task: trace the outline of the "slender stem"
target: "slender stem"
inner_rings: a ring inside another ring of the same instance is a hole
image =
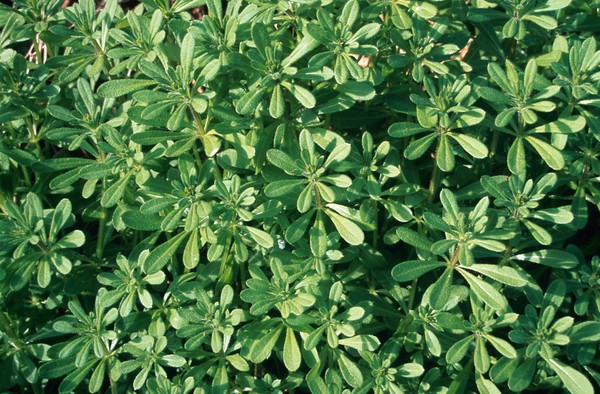
[[[103,256],[104,242],[106,226],[107,212],[106,208],[102,207],[99,214],[100,216],[98,231],[98,235],[96,249],[96,255],[99,261],[101,261]],[[103,181],[102,191],[104,194],[105,190],[104,180]]]
[[[433,202],[438,185],[438,166],[436,161],[434,160],[432,173],[429,185],[429,194],[428,199],[430,203]]]
[[[374,227],[372,241],[373,248],[377,250],[378,246],[379,232],[378,208],[378,204],[377,201],[373,200],[372,199],[374,214]]]
[[[20,349],[25,345],[18,337],[15,333],[9,321],[4,312],[0,312],[0,328],[6,333],[13,345],[16,349]]]
[[[449,264],[450,267],[455,267],[459,257],[459,255],[462,245],[459,244],[456,249],[454,254]]]
[[[493,133],[492,141],[491,145],[490,158],[492,158],[492,160],[495,156],[497,151],[497,147],[499,142],[499,138],[500,134],[498,130],[494,130]]]
[[[199,136],[202,137],[205,135],[205,128],[203,124],[202,125],[202,121],[196,112],[190,104],[188,108],[189,108],[193,118],[198,131]]]
[[[36,63],[39,64],[44,62],[41,51],[39,45],[39,35],[36,35],[36,36],[33,41],[33,45],[36,55]]]
[[[416,291],[418,284],[418,278],[414,279],[411,285],[411,289],[410,291],[408,305],[408,309],[409,311],[413,309],[414,302],[416,295]]]

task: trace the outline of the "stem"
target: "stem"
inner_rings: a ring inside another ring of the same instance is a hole
[[[36,55],[36,63],[38,64],[43,63],[43,59],[41,51],[39,47],[39,34],[36,34],[36,35],[33,41],[33,45]]]
[[[104,245],[105,232],[106,228],[107,211],[105,207],[102,207],[100,211],[100,217],[98,231],[98,235],[96,249],[96,255],[99,261],[102,261]],[[102,195],[105,191],[104,179],[103,181],[102,190]]]
[[[494,158],[496,154],[497,148],[499,141],[499,136],[500,134],[498,130],[494,130],[492,139],[491,148],[490,158],[492,159]]]
[[[432,173],[429,185],[429,194],[428,199],[429,203],[432,203],[438,186],[438,169],[437,162],[434,161]]]
[[[200,118],[196,112],[190,104],[188,108],[189,108],[193,118],[198,131],[199,136],[202,137],[205,135],[205,129]]]
[[[410,291],[408,305],[408,309],[409,311],[413,309],[413,306],[416,295],[416,291],[418,283],[418,278],[414,279],[411,285],[411,289]]]
[[[15,333],[9,321],[4,312],[0,312],[0,327],[7,335],[15,348],[19,350],[25,345],[18,337]]]
[[[456,249],[454,254],[449,264],[450,267],[453,268],[455,267],[459,257],[459,255],[461,248],[462,245],[459,244]]]
[[[372,199],[374,214],[374,229],[373,233],[372,242],[373,248],[377,250],[378,246],[379,231],[378,210],[378,205],[377,201],[373,200]]]

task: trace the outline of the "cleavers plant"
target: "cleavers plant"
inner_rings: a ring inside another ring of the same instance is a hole
[[[591,394],[600,387],[600,214],[600,65],[598,0],[128,0],[17,0],[0,5],[0,391],[28,393],[305,393],[324,394],[565,392]]]

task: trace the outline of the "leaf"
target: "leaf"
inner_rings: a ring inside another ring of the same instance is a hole
[[[255,242],[259,245],[267,249],[272,248],[274,244],[273,241],[273,237],[268,233],[262,230],[253,227],[247,226],[242,227],[247,231]]]
[[[254,340],[250,346],[249,353],[249,359],[253,362],[257,364],[265,360],[270,356],[273,349],[280,335],[283,331],[283,327],[280,326],[275,329],[271,330],[259,340]]]
[[[109,208],[117,204],[121,200],[126,189],[130,178],[135,173],[131,170],[121,178],[110,186],[104,191],[100,202],[103,207]]]
[[[194,37],[191,33],[187,33],[183,39],[181,43],[180,56],[180,60],[181,66],[183,73],[184,81],[186,84],[190,82],[190,74],[192,70],[192,65],[194,54],[195,45],[195,41]]]
[[[114,80],[108,81],[104,83],[99,87],[97,92],[100,97],[107,98],[114,98],[123,96],[128,94],[156,84],[157,82],[152,80],[130,79],[121,79],[119,80]]]
[[[468,351],[473,340],[473,336],[470,335],[454,343],[449,349],[446,354],[446,360],[448,364],[455,364],[460,362],[464,358]]]
[[[283,357],[284,363],[287,369],[292,372],[297,370],[300,366],[302,357],[301,356],[300,348],[293,330],[289,326],[286,330],[286,335],[284,343],[283,353]]]
[[[282,180],[270,182],[264,189],[264,192],[267,197],[281,197],[287,195],[291,195],[298,192],[296,191],[305,184],[305,180],[293,179],[289,179],[285,180]]]
[[[329,168],[330,166],[338,164],[344,161],[349,155],[351,151],[351,145],[347,143],[342,143],[336,145],[327,158],[323,165],[323,168]]]
[[[549,16],[545,15],[537,15],[527,14],[522,17],[522,20],[527,20],[534,23],[543,28],[547,30],[551,30],[556,28],[558,26],[557,21],[553,18]]]
[[[485,339],[491,343],[493,347],[504,356],[508,358],[512,359],[517,357],[517,352],[511,344],[505,340],[491,335],[485,335]]]
[[[160,225],[162,220],[161,218],[154,214],[145,214],[137,210],[130,210],[124,212],[121,217],[125,225],[129,228],[134,230],[147,231],[154,231],[160,229]]]
[[[442,135],[439,140],[439,144],[436,153],[436,162],[441,171],[448,172],[453,171],[455,163],[454,152],[450,144],[448,136]]]
[[[420,157],[424,154],[438,136],[434,133],[431,133],[412,142],[409,145],[404,151],[404,156],[410,160],[414,160]]]
[[[339,357],[337,361],[339,367],[343,377],[346,382],[352,387],[357,387],[361,385],[363,381],[363,377],[362,374],[354,362],[349,359],[344,353],[339,353]]]
[[[342,93],[347,95],[353,99],[356,100],[366,101],[374,98],[376,93],[374,87],[368,84],[368,83],[352,81],[348,81],[343,84],[336,87],[336,90]]]
[[[513,142],[510,148],[507,157],[507,164],[510,171],[514,174],[520,174],[524,172],[526,167],[525,148],[524,150],[523,138],[519,137]]]
[[[446,268],[442,275],[440,276],[434,284],[430,286],[429,291],[430,291],[429,296],[430,304],[432,308],[437,310],[441,310],[450,298],[452,287],[452,282],[453,268]]]
[[[462,134],[457,134],[453,133],[449,135],[457,141],[462,148],[470,155],[475,158],[482,159],[486,158],[488,156],[489,152],[487,148],[483,143],[476,139],[470,136]]]
[[[600,322],[594,321],[588,321],[579,323],[573,326],[569,334],[570,344],[591,343],[596,343],[600,341]]]
[[[376,350],[380,343],[378,338],[373,335],[358,335],[348,338],[344,338],[339,340],[339,344],[345,346],[361,351],[372,351]]]
[[[280,84],[276,84],[273,90],[272,96],[270,101],[269,112],[272,117],[276,119],[282,117],[285,112],[285,101],[283,95],[282,89]]]
[[[555,359],[551,358],[546,360],[549,366],[554,370],[568,390],[573,394],[594,394],[594,388],[587,378],[580,372],[573,368]]]
[[[443,263],[432,261],[412,260],[410,261],[402,262],[394,267],[391,272],[392,276],[396,281],[401,282],[406,282],[411,281],[420,277],[428,272],[433,270],[444,266]]]
[[[242,96],[238,101],[235,106],[237,112],[242,115],[246,115],[251,114],[255,112],[263,96],[267,89],[265,86],[260,88],[251,90]]]
[[[339,233],[342,238],[351,245],[361,245],[364,241],[364,233],[355,223],[331,210],[328,209],[324,211],[331,219],[336,229]]]
[[[520,277],[518,272],[513,268],[506,266],[499,266],[491,264],[474,264],[470,266],[464,266],[463,268],[483,274],[501,283],[516,287],[522,287],[528,284],[528,281]]]
[[[553,268],[566,269],[570,269],[575,267],[580,264],[577,257],[571,253],[566,251],[555,249],[545,249],[532,252],[519,254],[512,257],[512,259],[522,261],[527,261],[548,266]]]
[[[186,232],[181,232],[167,241],[155,248],[147,257],[142,268],[148,274],[152,274],[157,272],[163,268],[167,264],[169,260],[175,253],[178,247],[185,239],[190,234]]]
[[[426,250],[431,250],[432,242],[426,237],[420,234],[415,231],[405,227],[398,227],[394,230],[399,239],[404,242],[419,249]]]
[[[486,304],[498,311],[504,311],[507,306],[506,300],[502,294],[491,285],[469,273],[463,269],[459,269],[459,270],[475,294]]]
[[[281,85],[287,89],[296,99],[300,104],[306,108],[313,108],[316,104],[316,100],[312,93],[307,89],[301,86],[296,84],[292,84],[288,82],[282,82]]]
[[[408,122],[398,122],[393,124],[389,127],[388,132],[392,137],[399,138],[408,137],[422,132],[429,129],[422,126],[416,123]]]
[[[75,356],[63,359],[58,359],[46,362],[41,365],[39,369],[39,373],[41,377],[48,379],[55,379],[65,375],[71,372],[76,368],[75,363]]]
[[[190,238],[189,238],[183,253],[183,262],[185,267],[189,269],[193,269],[199,264],[200,258],[200,247],[198,237],[199,230],[197,228],[192,230]]]
[[[539,126],[529,132],[536,133],[550,133],[567,134],[577,132],[582,130],[586,125],[586,121],[584,117],[579,115],[575,115],[577,116],[572,116],[563,118],[559,118],[558,120]]]
[[[527,142],[533,146],[540,156],[546,163],[549,167],[555,170],[560,170],[565,166],[565,162],[561,152],[549,144],[537,138],[530,136],[525,137]]]

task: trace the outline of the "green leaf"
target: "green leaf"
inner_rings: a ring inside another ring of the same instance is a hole
[[[492,344],[496,350],[506,357],[512,359],[517,357],[517,352],[511,344],[505,340],[491,335],[485,335],[485,339]]]
[[[459,269],[459,270],[475,294],[485,303],[498,311],[502,311],[506,309],[507,303],[503,295],[491,285],[469,273],[463,269]]]
[[[523,142],[523,138],[519,137],[513,142],[510,148],[507,157],[507,164],[510,171],[514,174],[520,174],[524,172],[526,167],[526,162],[525,151]]]
[[[579,115],[557,119],[559,120],[555,121],[539,126],[531,130],[530,132],[535,133],[550,133],[567,134],[577,132],[582,130],[586,126],[586,122],[585,118]]]
[[[192,230],[190,238],[189,238],[183,253],[183,263],[186,268],[191,269],[195,268],[198,264],[200,260],[200,247],[198,237],[198,228]]]
[[[455,364],[460,362],[464,358],[468,351],[473,341],[473,336],[469,335],[455,343],[449,348],[446,354],[446,360],[448,364]]]
[[[158,82],[151,80],[129,79],[122,79],[120,80],[114,80],[108,81],[104,83],[99,87],[97,92],[100,97],[107,98],[114,98],[126,95],[142,89],[156,84]]]
[[[341,339],[338,341],[340,345],[346,346],[360,351],[375,351],[380,344],[379,340],[376,336],[372,335],[357,335],[355,336]]]
[[[576,267],[579,263],[577,257],[571,253],[566,251],[555,249],[545,249],[532,252],[519,254],[512,257],[512,259],[520,261],[526,261],[544,265],[554,268],[563,269],[570,269]]]
[[[267,249],[273,248],[273,237],[265,231],[253,227],[247,226],[242,227],[247,231],[255,242],[259,245]]]
[[[546,360],[549,366],[554,370],[568,390],[573,394],[594,394],[594,388],[587,378],[580,372],[573,368],[553,358]]]
[[[301,86],[296,84],[292,84],[288,82],[282,82],[281,85],[287,89],[296,99],[300,104],[306,108],[313,108],[316,104],[316,100],[312,93],[307,89]]]
[[[103,207],[109,208],[117,204],[122,198],[124,193],[127,188],[130,178],[134,175],[134,171],[130,171],[105,190],[103,194],[100,202]]]
[[[561,170],[565,166],[565,162],[561,152],[549,144],[537,138],[530,136],[526,136],[525,138],[528,143],[537,151],[540,156],[546,163],[549,167],[555,170]]]
[[[192,70],[192,64],[194,55],[195,45],[195,40],[192,33],[187,33],[183,39],[181,44],[180,55],[180,60],[184,82],[189,84],[190,80],[190,74]]]
[[[281,197],[287,195],[291,195],[297,192],[301,187],[305,185],[305,180],[294,179],[292,180],[284,180],[274,181],[270,183],[265,187],[264,192],[267,197]]]
[[[72,391],[82,382],[89,372],[101,359],[94,358],[83,366],[77,369],[68,375],[61,383],[59,387],[60,392],[68,392]]]
[[[351,245],[361,245],[364,241],[364,233],[355,223],[350,220],[345,218],[337,213],[329,209],[325,210],[325,212],[331,219],[336,229],[339,233],[342,238]]]
[[[283,356],[284,364],[289,371],[296,371],[300,366],[302,357],[301,356],[300,348],[293,330],[289,326],[286,330],[286,334],[283,351]]]
[[[429,296],[430,303],[431,307],[437,310],[441,310],[450,298],[452,287],[452,280],[453,272],[452,268],[446,268],[442,275],[438,278],[436,282],[427,289],[430,291]]]
[[[573,326],[569,334],[570,344],[592,343],[596,343],[600,341],[600,322],[594,321],[588,321],[579,323]]]
[[[404,155],[407,159],[411,160],[415,160],[422,156],[427,150],[438,136],[434,133],[431,133],[412,142],[409,145],[404,151]]]
[[[450,144],[448,137],[443,134],[440,138],[438,147],[436,151],[436,162],[441,171],[448,172],[453,171],[455,163],[454,152]]]
[[[491,264],[472,264],[474,265],[462,267],[465,269],[471,270],[487,276],[501,283],[506,284],[510,286],[517,287],[522,287],[528,284],[528,281],[520,277],[518,272],[514,269],[510,267],[504,266],[499,266]]]
[[[242,96],[238,101],[235,106],[237,112],[242,115],[246,115],[251,114],[255,112],[263,96],[267,89],[267,87],[262,87],[260,88],[251,90]]]
[[[486,158],[488,156],[489,152],[485,144],[474,138],[470,136],[462,134],[455,134],[453,133],[449,135],[460,144],[460,146],[470,155],[475,158],[482,159]]]
[[[444,264],[439,262],[430,261],[414,260],[403,262],[394,267],[391,272],[392,276],[396,281],[401,282],[406,282],[411,281],[420,277],[428,272],[433,270],[444,266]]]
[[[430,251],[432,244],[431,240],[415,231],[405,227],[398,227],[394,230],[399,239],[404,242],[419,249]]]
[[[343,353],[339,353],[339,357],[337,361],[339,367],[343,377],[346,382],[352,387],[357,387],[361,385],[363,381],[363,376],[356,364],[352,361]]]
[[[558,26],[557,21],[553,18],[549,16],[545,15],[537,15],[527,14],[522,17],[522,20],[527,20],[534,23],[543,28],[547,30],[551,30],[556,28]]]
[[[399,138],[408,137],[422,132],[429,129],[422,126],[416,123],[408,122],[398,122],[393,124],[389,127],[388,132],[392,137]]]
[[[271,99],[270,101],[269,112],[272,117],[277,119],[283,116],[285,112],[285,102],[282,90],[279,84],[274,87]]]
[[[375,88],[367,83],[361,82],[352,81],[348,81],[343,84],[336,87],[336,90],[351,97],[352,99],[365,101],[370,100],[376,96]]]
[[[190,234],[186,232],[181,232],[167,241],[155,248],[147,257],[142,268],[148,274],[152,274],[157,272],[163,268],[174,255],[178,247],[185,239]]]

